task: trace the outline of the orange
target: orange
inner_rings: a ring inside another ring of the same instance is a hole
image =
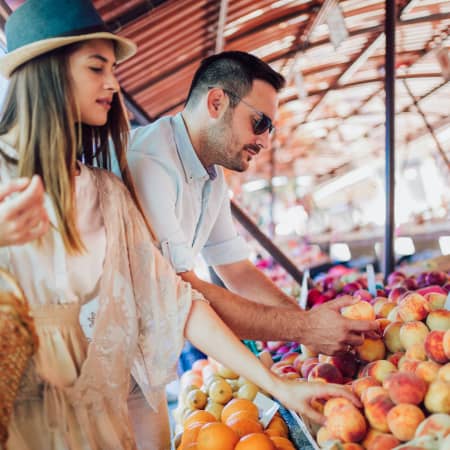
[[[235,450],[277,450],[274,444],[271,440],[266,434],[262,433],[252,433],[241,438],[235,448]]]
[[[223,423],[219,422],[212,423],[207,423],[201,428],[197,438],[197,450],[234,450],[234,448],[239,439],[238,435],[233,430]]]
[[[283,430],[279,428],[268,428],[264,430],[264,433],[268,435],[270,437],[278,436],[279,437],[286,437],[285,434]]]
[[[205,423],[203,422],[195,422],[190,425],[186,428],[184,429],[181,440],[182,447],[185,448],[188,444],[197,442],[198,433]]]
[[[229,416],[236,412],[241,411],[247,411],[249,418],[253,418],[254,420],[258,420],[259,415],[257,406],[251,401],[247,399],[241,398],[237,398],[232,400],[227,404],[225,406],[222,411],[221,418],[222,422],[226,422]]]
[[[216,422],[216,418],[210,413],[206,411],[202,410],[195,410],[195,411],[188,415],[184,421],[183,424],[183,428],[186,429],[191,425],[197,422],[203,423]]]
[[[282,437],[287,437],[288,435],[288,428],[286,424],[283,419],[279,416],[274,416],[268,426],[267,429],[273,429],[278,431]]]
[[[296,450],[294,446],[290,440],[286,438],[277,436],[275,436],[270,438],[274,444],[276,448],[276,450]]]
[[[241,437],[251,433],[255,433],[262,432],[263,428],[259,421],[251,417],[248,417],[248,411],[238,411],[227,418],[226,425],[232,429]]]

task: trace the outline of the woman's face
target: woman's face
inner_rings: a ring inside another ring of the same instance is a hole
[[[108,40],[99,39],[88,41],[83,44],[71,53],[69,57],[69,69],[73,87],[73,95],[79,107],[81,122],[93,126],[103,126],[106,122],[114,94],[119,91],[119,84],[114,74],[114,70],[116,65],[115,58],[114,46],[112,42]]]

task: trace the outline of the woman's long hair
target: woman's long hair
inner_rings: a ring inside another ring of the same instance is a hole
[[[153,239],[155,235],[141,207],[127,163],[126,154],[129,127],[126,113],[119,93],[114,96],[105,126],[89,126],[80,122],[76,98],[74,97],[70,75],[68,59],[73,48],[64,47],[31,60],[16,70],[11,77],[0,122],[0,136],[6,134],[14,127],[17,131],[17,141],[15,147],[19,155],[18,166],[19,176],[30,177],[35,174],[41,175],[46,191],[54,205],[58,228],[62,236],[65,247],[69,254],[76,254],[85,251],[76,223],[76,211],[74,194],[76,166],[77,160],[109,170],[111,170],[110,141],[114,147],[115,156],[119,164],[122,179],[127,187],[136,205],[142,214]]]

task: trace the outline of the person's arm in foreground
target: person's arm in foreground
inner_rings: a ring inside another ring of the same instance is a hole
[[[4,183],[0,183],[0,246],[18,245],[27,243],[44,235],[49,230],[49,220],[44,205],[44,189],[40,176],[34,176],[30,179],[26,178],[20,178]],[[17,194],[9,199],[6,198],[13,194]]]
[[[364,338],[362,334],[379,330],[378,324],[374,321],[358,321],[345,318],[340,313],[340,309],[358,301],[348,296],[327,303],[305,312],[295,305],[291,308],[265,305],[250,301],[232,292],[198,278],[193,271],[178,274],[184,279],[191,284],[193,288],[202,293],[209,301],[214,310],[239,338],[244,339],[296,341],[308,346],[311,350],[329,355],[346,350],[348,345],[355,346],[362,344]]]
[[[245,347],[209,306],[206,302],[194,301],[185,328],[185,336],[199,349],[254,383],[271,394],[287,407],[307,416],[313,421],[323,424],[325,419],[321,414],[312,408],[310,402],[314,398],[344,397],[352,401],[356,406],[360,406],[359,400],[344,387],[339,385],[316,382],[308,382],[302,383],[297,381],[281,379],[264,367],[260,361]]]

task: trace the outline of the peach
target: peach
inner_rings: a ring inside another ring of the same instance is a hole
[[[418,426],[426,418],[420,408],[415,405],[402,403],[395,406],[387,413],[387,423],[392,434],[398,439],[402,441],[407,441],[412,439]]]
[[[293,361],[299,356],[299,353],[297,352],[288,352],[282,356],[281,361],[285,361],[292,365]]]
[[[392,401],[387,394],[381,394],[372,398],[364,403],[364,409],[365,415],[371,427],[379,431],[384,432],[388,432],[389,430],[387,422],[387,415],[391,408],[392,408],[396,405]]]
[[[416,292],[413,292],[403,297],[399,305],[398,311],[398,315],[401,321],[406,322],[415,321],[419,321],[425,319],[430,310],[430,306],[425,298]]]
[[[332,409],[327,419],[327,428],[331,434],[344,443],[351,442],[359,442],[365,437],[367,429],[366,421],[361,413],[352,405],[350,406],[343,406],[339,408]]]
[[[301,367],[301,375],[305,378],[307,378],[309,374],[309,373],[313,368],[315,365],[319,364],[318,359],[319,358],[313,357],[308,357],[310,358],[306,359]]]
[[[343,382],[343,377],[341,373],[338,368],[331,364],[327,363],[319,363],[312,368],[308,375],[308,381],[324,381],[329,383],[333,383],[342,384]]]
[[[418,405],[424,398],[427,391],[427,384],[423,379],[412,373],[402,372],[398,372],[393,374],[383,382],[383,387],[388,390],[390,397],[395,404],[405,403],[409,403]]]
[[[434,293],[429,293],[424,295],[424,297],[427,301],[429,303],[431,311],[432,310],[441,309],[444,307],[447,296],[447,294],[440,293],[436,293],[432,292]]]
[[[355,348],[358,355],[361,360],[368,362],[379,360],[384,358],[386,351],[385,346],[382,339],[374,339],[365,337],[363,344]]]
[[[446,331],[450,329],[450,311],[443,309],[438,309],[431,311],[428,315],[426,319],[426,323],[430,330],[437,330]]]
[[[401,286],[396,286],[398,287],[394,287],[390,292],[388,296],[388,298],[390,301],[398,303],[401,298],[408,293],[408,291],[405,287]]]
[[[435,362],[430,360],[428,361],[424,361],[419,363],[417,367],[415,372],[417,376],[418,376],[428,383],[430,383],[437,378],[439,370],[441,366]]]
[[[353,381],[352,384],[352,390],[360,399],[364,390],[365,391],[368,388],[374,386],[381,386],[380,382],[374,378],[370,376],[366,376],[366,377],[359,378]]]
[[[432,413],[439,413],[450,414],[450,384],[444,381],[438,379],[432,382],[429,386],[427,393],[426,392],[424,403],[427,410]]]
[[[352,378],[356,373],[358,366],[355,355],[352,353],[343,353],[345,354],[340,354],[333,356],[328,356],[324,362],[330,363],[331,364],[338,368],[344,377]]]
[[[392,322],[400,321],[399,315],[398,314],[399,306],[397,306],[391,310],[388,314],[387,319]]]
[[[356,443],[345,443],[341,445],[342,450],[364,450],[364,448],[360,445]]]
[[[443,344],[444,352],[447,358],[450,359],[450,330],[447,330],[444,335],[443,342]]]
[[[398,366],[399,360],[406,354],[403,352],[396,352],[391,354],[386,358],[386,359],[393,364],[394,364],[394,366],[398,368]]]
[[[441,364],[446,363],[448,359],[445,354],[444,349],[444,336],[445,332],[436,330],[430,332],[427,337],[425,341],[425,351],[429,359]]]
[[[447,363],[439,369],[438,374],[438,379],[450,383],[450,363]]]
[[[317,431],[316,440],[320,447],[323,447],[326,442],[328,441],[332,441],[336,439],[329,431],[326,427],[323,426]]]
[[[373,305],[375,314],[377,318],[387,318],[389,314],[397,305],[395,302],[384,301],[384,303],[380,300]]]
[[[400,340],[403,347],[406,351],[410,347],[416,344],[425,342],[425,339],[429,332],[429,330],[426,325],[422,322],[418,321],[411,321],[403,324],[400,329]]]
[[[301,368],[305,360],[304,361],[303,355],[300,354],[298,357],[296,357],[292,363],[293,367],[297,370],[297,372],[301,373]]]
[[[361,400],[364,405],[372,399],[380,395],[388,396],[388,392],[384,387],[380,386],[371,386],[362,392],[361,396]]]
[[[366,449],[369,450],[391,450],[401,444],[401,441],[399,440],[391,434],[387,433],[381,433],[375,437],[371,443]]]
[[[353,406],[352,402],[346,398],[342,397],[336,397],[329,399],[325,404],[325,405],[323,409],[323,416],[328,417],[332,411],[348,406]]]
[[[400,339],[400,330],[403,325],[403,322],[393,322],[385,328],[383,335],[383,339],[386,346],[389,351],[393,353],[405,350]]]
[[[382,383],[383,381],[393,373],[397,371],[397,368],[390,362],[386,360],[378,360],[368,364],[365,371],[365,375],[371,376],[373,377]]]
[[[376,321],[378,323],[379,327],[379,331],[382,335],[383,334],[386,327],[392,322],[386,318],[377,318]]]
[[[418,360],[411,360],[404,357],[399,361],[399,368],[398,366],[399,371],[404,372],[415,373],[417,366],[422,362]]]
[[[361,443],[365,449],[371,448],[370,447],[377,436],[378,436],[384,433],[379,431],[372,428],[369,428],[369,429],[364,439]]]
[[[440,413],[436,413],[431,415],[424,420],[419,426],[416,431],[415,437],[428,436],[435,436],[435,435],[444,437],[450,435],[450,415]]]
[[[365,301],[361,301],[354,304],[345,307],[341,309],[341,314],[345,317],[349,319],[358,320],[375,320],[375,313],[373,308],[371,304]]]
[[[405,354],[405,358],[412,360],[426,361],[427,360],[424,343],[418,343],[408,348]]]

